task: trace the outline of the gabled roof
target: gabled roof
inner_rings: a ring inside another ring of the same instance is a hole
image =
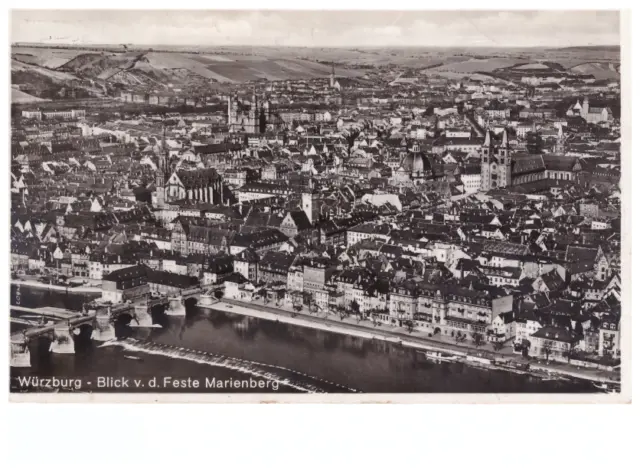
[[[546,326],[539,329],[539,330],[530,336],[534,337],[554,341],[559,341],[567,343],[573,343],[579,340],[578,339],[577,335],[573,332],[564,327]]]

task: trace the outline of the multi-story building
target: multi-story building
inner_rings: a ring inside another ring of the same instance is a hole
[[[287,285],[289,268],[295,259],[295,256],[284,252],[267,251],[258,264],[258,282],[273,283],[280,282]]]
[[[530,336],[531,346],[529,350],[529,355],[535,357],[551,360],[563,361],[567,361],[568,353],[575,349],[581,339],[575,332],[564,327],[550,326],[544,326]]]
[[[149,296],[150,288],[148,281],[149,270],[143,265],[136,265],[126,268],[122,268],[107,274],[102,279],[102,299],[114,303],[119,303],[128,301],[139,302],[146,300]]]
[[[247,279],[252,282],[257,282],[258,278],[258,264],[260,259],[253,249],[247,248],[235,255],[233,264],[234,272],[240,273]]]

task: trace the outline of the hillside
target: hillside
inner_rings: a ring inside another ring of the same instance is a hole
[[[597,79],[620,79],[619,66],[612,63],[592,62],[586,63],[580,64],[570,68],[569,71],[575,73],[593,75]]]
[[[289,54],[277,54],[270,50],[268,54],[256,53],[253,49],[251,54],[233,53],[199,53],[142,51],[130,52],[51,49],[43,47],[14,47],[12,51],[12,71],[20,66],[32,66],[45,71],[41,73],[49,74],[64,73],[58,77],[49,76],[53,79],[74,78],[100,80],[113,83],[149,85],[170,84],[187,86],[213,82],[222,83],[237,83],[264,79],[268,80],[305,79],[327,77],[331,71],[331,65],[294,57]],[[357,77],[363,75],[361,71],[337,66],[336,71],[337,76],[346,77]]]
[[[444,73],[459,73],[468,74],[482,72],[491,72],[498,69],[512,66],[520,62],[518,60],[514,59],[496,57],[492,58],[480,59],[471,57],[467,57],[464,61],[460,61],[455,63],[450,63],[424,70],[423,73],[430,75],[441,75]]]
[[[362,48],[240,47],[173,47],[167,46],[157,49],[110,46],[98,47],[39,46],[32,44],[12,47],[12,82],[19,84],[35,84],[34,95],[50,99],[64,87],[83,88],[89,96],[99,96],[119,85],[149,87],[198,88],[202,86],[224,87],[225,85],[259,80],[273,80],[327,78],[334,63],[337,77],[356,79],[365,76],[369,68],[376,67],[400,67],[406,71],[410,68],[425,75],[455,78],[470,77],[490,81],[497,79],[487,75],[498,70],[517,69],[521,71],[550,68],[594,75],[597,79],[619,78],[619,53],[611,49],[546,49],[542,48],[516,49],[463,48],[451,49],[418,47],[412,48]],[[43,90],[53,84],[56,92],[43,94]]]
[[[70,81],[75,80],[78,78],[72,74],[67,73],[55,70],[52,70],[27,63],[23,63],[15,59],[11,59],[11,72],[22,72],[35,75],[52,80],[59,81]]]
[[[15,88],[11,88],[11,103],[27,103],[47,101],[43,99],[33,96]]]

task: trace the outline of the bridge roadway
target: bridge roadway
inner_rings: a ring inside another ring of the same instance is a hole
[[[46,325],[32,328],[13,333],[11,336],[11,342],[15,343],[23,341],[30,338],[54,331],[55,327],[60,325],[60,323],[67,322],[71,328],[73,327],[81,325],[85,323],[92,323],[96,314],[94,311],[85,315],[78,313],[75,317],[71,317],[55,322],[50,323]]]
[[[12,309],[47,316],[59,318],[61,320],[41,326],[19,331],[11,334],[11,343],[23,342],[27,339],[51,332],[62,323],[66,321],[71,328],[87,323],[92,323],[98,312],[106,309],[111,317],[113,317],[129,311],[135,308],[135,304],[129,302],[111,306],[95,304],[96,310],[92,309],[92,304],[87,307],[90,311],[85,314],[52,307],[36,308],[31,308],[19,306],[11,306]],[[171,297],[165,296],[161,297],[149,299],[146,303],[147,311],[158,305],[167,305]],[[181,295],[182,299],[189,299],[199,295],[206,291],[204,288],[197,287],[182,291]]]
[[[78,312],[66,309],[54,307],[44,307],[34,308],[14,305],[10,305],[10,309],[22,312],[28,312],[37,315],[48,317],[52,317],[62,319],[64,319],[76,316]]]

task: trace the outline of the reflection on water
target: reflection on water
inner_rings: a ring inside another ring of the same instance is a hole
[[[187,306],[187,316],[166,316],[160,311],[153,310],[154,322],[162,324],[162,328],[132,328],[127,325],[127,319],[117,320],[115,333],[123,341],[117,346],[103,346],[90,340],[90,327],[83,327],[76,338],[76,355],[55,355],[48,353],[49,338],[41,337],[31,343],[32,368],[12,369],[12,376],[25,375],[80,377],[93,381],[97,376],[129,376],[135,379],[169,375],[182,378],[246,379],[250,376],[282,383],[278,391],[293,392],[304,391],[347,392],[351,389],[377,393],[430,392],[578,392],[592,391],[587,382],[545,381],[502,371],[490,371],[473,368],[461,363],[436,363],[428,361],[419,351],[392,343],[343,335],[223,312]],[[69,301],[81,308],[82,298],[76,298]],[[34,297],[23,291],[23,298],[35,301]],[[132,354],[141,359],[128,359],[123,356]]]

